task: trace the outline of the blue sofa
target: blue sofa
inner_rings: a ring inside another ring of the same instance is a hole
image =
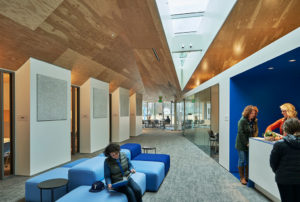
[[[79,164],[89,159],[90,158],[83,158],[76,160],[66,164],[65,164],[60,167],[65,167],[69,168],[74,167],[74,166]]]
[[[132,143],[126,143],[126,144],[119,146],[122,148],[120,149],[125,149],[129,150],[131,155],[131,159],[133,159],[140,154],[141,154],[141,146],[140,144]]]
[[[108,202],[127,202],[127,198],[124,194],[113,191],[108,191],[107,189],[103,190],[100,192],[93,193],[89,192],[90,186],[80,186],[64,196],[55,202],[85,202],[83,201],[92,202],[101,202],[99,201]]]
[[[148,161],[161,162],[165,164],[165,174],[166,176],[168,172],[170,167],[170,155],[166,154],[143,154],[141,150],[141,145],[136,143],[127,143],[123,145],[122,144],[121,148],[130,150],[131,155],[131,159],[133,160]]]
[[[68,179],[68,172],[70,168],[64,168],[56,168],[47,172],[41,174],[31,178],[26,181],[25,186],[25,198],[26,202],[40,202],[40,190],[37,186],[40,182],[51,179],[57,178],[61,178]],[[66,187],[62,187],[54,190],[54,200],[55,200],[66,194]],[[50,190],[43,190],[43,201],[51,201],[51,194]]]
[[[107,189],[103,190],[100,192],[92,193],[88,190],[92,187],[90,186],[80,186],[75,189],[58,200],[58,202],[71,202],[69,201],[76,202],[80,202],[84,201],[93,202],[103,201],[108,202],[127,202],[127,200],[126,195],[113,191],[108,191]],[[143,195],[146,189],[146,176],[144,173],[140,173],[136,172],[136,173],[132,175],[132,179],[140,186],[142,193]]]
[[[164,179],[165,176],[164,171],[164,164],[160,162],[154,162],[142,161],[138,161],[132,160],[131,162],[137,172],[145,173],[146,177],[146,191],[158,191],[159,188]]]
[[[170,166],[170,156],[166,154],[147,154],[141,153],[143,154],[140,154],[133,159],[134,160],[145,161],[149,161],[160,162],[164,163],[165,167],[164,173],[165,171],[165,176],[166,176],[169,170]]]
[[[69,185],[69,190],[72,190],[78,187],[83,185],[87,185],[89,186],[95,182],[95,181],[102,180],[104,177],[104,165],[105,157],[103,157],[97,156],[81,163],[71,168],[70,169],[68,173]]]

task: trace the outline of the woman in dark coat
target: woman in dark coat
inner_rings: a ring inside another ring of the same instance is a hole
[[[242,114],[242,116],[238,123],[238,135],[237,133],[235,148],[237,149],[239,158],[238,161],[238,166],[241,184],[245,185],[247,184],[248,176],[248,153],[249,141],[249,137],[253,137],[258,135],[257,119],[256,118],[258,111],[257,107],[251,105],[247,105],[249,106],[246,106]]]
[[[280,194],[282,202],[300,202],[300,124],[299,120],[295,118],[292,118],[285,121],[283,125],[283,130],[286,135],[283,139],[279,141],[274,144],[273,149],[270,156],[270,165],[272,169],[275,174],[275,178]]]

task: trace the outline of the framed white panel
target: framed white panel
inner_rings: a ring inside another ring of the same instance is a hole
[[[127,94],[120,93],[120,116],[123,117],[129,116],[129,95]]]
[[[50,121],[63,120],[67,120],[67,81],[46,76],[39,74],[37,74],[37,121]]]
[[[93,118],[106,118],[108,117],[107,106],[108,96],[108,92],[104,89],[93,88]]]

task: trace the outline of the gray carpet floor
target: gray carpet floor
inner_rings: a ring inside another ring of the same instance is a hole
[[[170,154],[171,158],[171,166],[168,174],[160,187],[159,192],[146,192],[143,198],[143,202],[181,202],[220,201],[224,202],[239,201],[252,201],[250,202],[270,201],[254,189],[241,185],[237,179],[200,149],[186,138],[182,136],[181,132],[168,131],[157,129],[144,129],[143,134],[137,137],[134,137],[122,143],[132,142],[139,143],[143,146],[155,146],[157,149],[157,153],[161,153]],[[25,182],[28,177],[16,176],[0,181],[0,201],[25,201],[24,197],[25,191]],[[79,154],[72,156],[72,160],[84,157],[92,157],[98,155],[101,151],[90,154]]]

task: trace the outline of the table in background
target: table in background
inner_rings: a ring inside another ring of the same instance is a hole
[[[144,146],[146,147],[142,147],[144,153],[148,153],[148,151],[153,150],[155,151],[155,155],[156,153],[156,147],[150,147]]]

